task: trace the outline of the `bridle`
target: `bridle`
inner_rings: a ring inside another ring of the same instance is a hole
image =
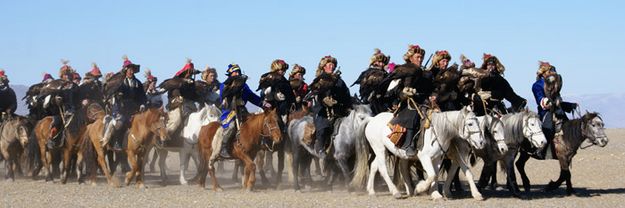
[[[534,118],[538,119],[538,116],[536,115],[524,115],[523,122],[523,133],[528,132],[528,134],[527,138],[530,139],[535,137],[533,136],[543,133],[542,130],[541,131],[539,126],[538,128],[540,129],[538,131],[532,131],[530,127],[529,126],[529,119]],[[533,146],[533,143],[532,144]]]

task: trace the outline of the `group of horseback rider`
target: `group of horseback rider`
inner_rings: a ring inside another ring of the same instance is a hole
[[[314,118],[315,132],[314,149],[318,157],[325,157],[337,120],[347,115],[354,102],[369,104],[374,114],[389,111],[395,114],[389,125],[393,133],[389,136],[390,140],[405,150],[408,155],[415,155],[420,129],[429,126],[427,118],[432,112],[460,110],[464,106],[471,105],[478,116],[488,113],[496,115],[517,111],[525,107],[527,101],[516,94],[504,76],[505,68],[496,56],[484,53],[482,66],[477,68],[475,63],[462,55],[460,66],[454,63],[450,67],[451,55],[443,49],[432,54],[424,65],[426,51],[417,45],[410,45],[403,58],[406,63],[399,65],[390,62],[390,58],[377,49],[371,58],[368,67],[351,86],[359,84],[359,97],[352,97],[348,87],[341,77],[336,58],[331,56],[322,57],[316,70],[314,80],[308,86],[303,78],[307,69],[297,64],[293,66],[289,75],[285,77],[289,65],[284,60],[276,59],[270,64],[270,71],[261,76],[258,89],[260,95],[255,94],[246,83],[248,78],[237,63],[228,65],[225,82],[219,83],[216,69],[208,67],[203,71],[196,70],[190,58],[174,76],[157,86],[157,79],[146,69],[146,83],[141,83],[134,75],[140,71],[140,66],[132,63],[125,55],[121,71],[115,74],[108,73],[104,82],[99,81],[102,75],[95,62],[92,70],[85,74],[84,81],[64,60],[57,81],[46,73],[42,82],[31,87],[25,98],[31,112],[31,118],[35,120],[48,116],[56,116],[52,129],[61,130],[73,113],[86,107],[89,103],[96,102],[103,104],[113,119],[107,122],[114,122],[115,135],[110,143],[112,149],[121,149],[123,135],[128,128],[132,115],[147,108],[163,106],[163,101],[159,95],[168,92],[168,110],[181,108],[184,116],[196,110],[196,103],[200,106],[214,104],[222,109],[221,124],[224,129],[220,157],[231,158],[230,151],[233,142],[237,138],[239,125],[248,115],[246,102],[265,109],[276,109],[280,118],[279,125],[286,132],[287,115],[291,112],[310,108]],[[560,122],[567,120],[565,112],[570,112],[578,106],[574,103],[563,102],[559,94],[562,78],[548,62],[541,62],[537,74],[537,80],[532,87],[547,137],[552,138],[558,131]],[[15,94],[10,87],[4,71],[0,71],[0,84],[2,121],[9,119],[17,107]],[[52,139],[48,147],[53,148],[59,140]],[[506,108],[503,99],[511,102],[511,108]],[[195,80],[196,74],[201,74],[201,80]],[[537,151],[537,155],[544,155],[543,151]],[[425,66],[431,60],[432,64]]]

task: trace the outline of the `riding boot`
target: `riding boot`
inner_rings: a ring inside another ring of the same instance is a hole
[[[414,129],[406,129],[406,133],[404,135],[404,141],[402,147],[406,152],[407,157],[412,157],[416,155],[415,141],[414,136]]]
[[[236,131],[234,127],[231,126],[225,130],[223,135],[223,139],[222,141],[220,154],[219,156],[225,159],[227,159],[232,158],[229,148],[230,141],[233,136],[234,132]],[[229,125],[233,125],[235,124],[231,124]]]

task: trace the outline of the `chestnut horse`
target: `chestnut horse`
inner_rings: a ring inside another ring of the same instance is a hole
[[[95,121],[87,126],[84,141],[79,152],[83,153],[89,174],[91,184],[95,185],[96,177],[96,170],[94,169],[95,163],[91,158],[95,157],[97,162],[107,179],[108,184],[115,187],[118,186],[118,181],[111,176],[111,172],[105,161],[106,146],[102,143],[110,139],[111,135],[105,135],[104,132],[105,128],[109,128],[109,133],[113,127],[113,122],[109,122],[109,126],[105,126],[105,120],[110,120],[113,118],[106,115],[104,110],[102,108],[98,111],[89,109],[91,117]]]
[[[270,139],[274,144],[281,142],[282,135],[278,125],[278,117],[275,110],[270,110],[263,113],[249,115],[247,120],[242,123],[239,129],[239,138],[233,142],[233,155],[236,159],[240,159],[244,164],[244,174],[242,178],[242,184],[244,189],[251,191],[255,182],[255,173],[256,167],[254,159],[261,148],[261,139]],[[214,164],[218,158],[218,153],[220,152],[223,130],[220,122],[211,122],[200,130],[198,147],[200,158],[200,163],[198,173],[200,187],[204,188],[207,173],[209,173],[212,179],[213,187],[214,192],[223,190],[219,185],[215,176]]]
[[[168,136],[165,122],[166,114],[162,108],[149,108],[148,110],[134,115],[127,136],[127,146],[125,149],[131,168],[126,174],[125,184],[128,185],[136,175],[136,183],[139,188],[144,188],[143,178],[144,174],[145,159],[152,147],[154,143],[153,139],[157,136],[162,140],[166,140]]]

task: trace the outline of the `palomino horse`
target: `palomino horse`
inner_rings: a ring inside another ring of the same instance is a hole
[[[32,124],[25,117],[14,115],[12,119],[6,121],[0,124],[0,158],[4,158],[6,171],[5,179],[14,181],[14,171],[21,171],[19,159],[23,151],[27,147],[32,128]]]
[[[596,145],[604,148],[608,142],[608,138],[604,131],[604,123],[601,117],[595,112],[591,113],[587,113],[580,118],[563,122],[561,135],[556,134],[553,142],[555,146],[555,152],[560,164],[560,175],[556,182],[550,181],[546,188],[547,191],[551,191],[557,189],[566,180],[566,189],[567,195],[572,195],[575,191],[572,186],[571,179],[571,174],[570,170],[572,158],[576,155],[577,151],[585,140],[589,140],[592,145]],[[525,171],[525,164],[530,156],[527,152],[521,150],[521,154],[516,164],[522,179],[525,192],[529,192],[530,188],[530,182]]]
[[[543,148],[547,142],[541,128],[542,124],[537,113],[525,109],[525,110],[517,113],[507,114],[501,118],[504,124],[505,142],[509,149],[504,155],[495,150],[492,145],[493,140],[487,140],[487,144],[483,151],[477,151],[478,155],[483,154],[490,155],[487,158],[482,156],[485,164],[482,170],[478,184],[478,188],[483,188],[489,184],[489,179],[493,179],[490,183],[493,189],[496,183],[496,167],[497,161],[500,161],[506,172],[507,178],[507,187],[513,196],[520,197],[516,180],[514,161],[518,153],[522,143],[527,143],[536,148]]]
[[[179,180],[182,185],[188,184],[185,178],[185,172],[188,166],[190,157],[197,158],[197,146],[199,134],[201,127],[207,125],[211,122],[218,121],[221,114],[219,108],[214,105],[205,105],[203,108],[196,112],[191,113],[188,117],[186,123],[182,128],[179,135],[170,135],[170,139],[180,139],[183,143],[181,147],[174,147],[157,144],[155,146],[155,150],[158,155],[159,161],[159,165],[162,182],[165,183],[167,179],[166,172],[166,166],[165,161],[169,151],[174,152],[179,152],[180,164],[180,175]],[[181,109],[179,107],[175,110]]]
[[[241,125],[239,129],[239,138],[233,142],[233,156],[238,159],[242,160],[244,164],[244,175],[242,178],[242,184],[244,189],[251,191],[255,182],[255,173],[256,167],[254,163],[254,159],[261,148],[261,139],[270,139],[275,143],[281,142],[282,136],[278,126],[278,117],[275,110],[270,110],[262,113],[250,115]],[[213,187],[214,191],[222,190],[217,181],[214,170],[214,163],[218,158],[218,154],[220,150],[223,132],[220,122],[211,122],[209,125],[203,126],[200,132],[199,145],[200,163],[198,173],[200,187],[204,188],[207,173],[209,173],[212,179]]]
[[[417,193],[423,192],[429,189],[431,192],[431,197],[435,199],[442,198],[439,192],[433,188],[442,159],[454,138],[461,138],[465,140],[469,140],[471,145],[478,149],[483,148],[484,142],[484,137],[477,118],[470,108],[466,107],[461,110],[444,112],[433,113],[431,117],[431,127],[425,130],[423,138],[424,147],[418,151],[417,156],[428,176],[426,181],[421,181],[416,188]],[[381,113],[371,118],[365,130],[365,135],[375,155],[374,159],[371,165],[367,183],[367,189],[370,195],[376,194],[373,187],[376,172],[380,172],[386,183],[390,191],[395,198],[400,198],[401,195],[389,176],[386,161],[388,151],[395,155],[400,159],[417,159],[407,157],[405,150],[399,148],[387,137],[391,132],[387,125],[393,117],[393,113]],[[474,184],[471,188],[474,198],[482,198]],[[408,194],[412,194],[411,184],[405,184]],[[407,169],[401,170],[401,174],[407,175]],[[472,178],[472,174],[469,172],[466,177]]]
[[[145,111],[134,115],[127,136],[127,146],[125,149],[131,167],[130,171],[126,173],[125,184],[128,185],[136,175],[136,183],[139,188],[144,188],[143,177],[144,175],[145,159],[151,148],[154,142],[153,140],[157,135],[162,141],[168,137],[165,121],[166,115],[162,108],[149,108]]]

